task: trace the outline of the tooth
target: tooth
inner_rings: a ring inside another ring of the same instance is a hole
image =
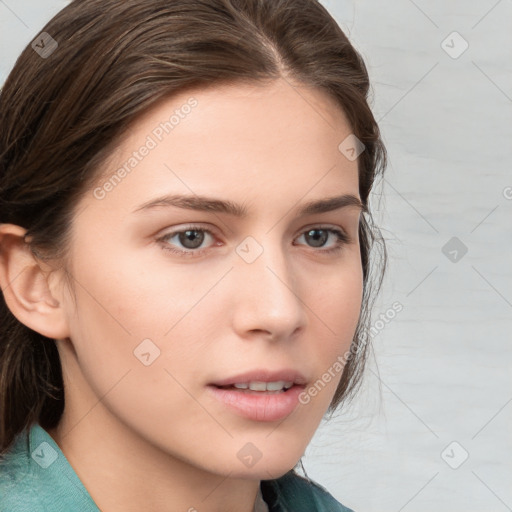
[[[249,383],[249,389],[256,391],[266,391],[267,387],[267,385],[265,382],[261,382],[255,381]]]
[[[293,382],[285,382],[284,384],[284,388],[287,389],[291,388],[293,386]]]
[[[249,387],[248,383],[239,383],[232,385],[236,388],[241,389],[248,389]]]
[[[269,391],[278,391],[282,389],[285,384],[285,382],[283,381],[278,381],[274,382],[271,382],[267,383],[266,388]]]

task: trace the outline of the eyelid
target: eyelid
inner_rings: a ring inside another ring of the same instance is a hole
[[[191,224],[186,224],[181,227],[175,227],[170,230],[165,232],[157,237],[157,240],[161,240],[163,238],[167,238],[186,231],[193,230],[203,231],[208,233],[214,236],[218,236],[218,230],[208,225],[204,225],[200,224],[190,223]]]

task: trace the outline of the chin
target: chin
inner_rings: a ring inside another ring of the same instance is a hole
[[[238,464],[234,467],[226,468],[231,477],[243,479],[253,479],[262,480],[277,479],[284,475],[295,467],[299,460],[301,455],[293,454],[284,455],[275,453],[267,457],[263,457],[256,462],[251,466],[244,467],[243,463]]]

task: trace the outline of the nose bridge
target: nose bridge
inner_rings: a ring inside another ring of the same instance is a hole
[[[270,331],[295,329],[302,320],[303,310],[303,305],[298,295],[297,283],[289,257],[277,233],[277,229],[269,234],[250,236],[243,240],[236,249],[239,259],[236,265],[236,271],[239,277],[240,285],[237,295],[237,302],[246,318],[250,317],[253,324],[252,329],[264,329]]]

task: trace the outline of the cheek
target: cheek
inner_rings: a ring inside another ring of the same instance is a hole
[[[352,343],[358,323],[361,309],[363,290],[363,276],[359,258],[354,257],[350,265],[340,266],[340,270],[324,281],[323,289],[316,288],[317,292],[313,295],[309,295],[315,314],[311,317],[314,321],[316,336],[312,333],[314,339],[321,339],[321,343],[314,343],[308,347],[309,359],[317,362],[316,368],[318,368],[316,389],[322,391],[315,395],[315,402],[323,407],[328,405],[340,380],[346,361],[346,355]],[[308,289],[313,289],[311,282]]]
[[[177,361],[198,362],[204,340],[197,340],[197,332],[200,327],[194,309],[207,288],[204,283],[200,286],[200,278],[169,264],[162,258],[157,261],[144,261],[141,257],[128,252],[116,253],[116,244],[112,244],[104,253],[83,251],[72,269],[75,279],[77,307],[70,309],[68,316],[72,338],[80,365],[93,382],[97,382],[99,392],[107,389],[130,368],[139,370],[143,366],[142,359],[153,361],[151,368],[165,365],[174,369]]]
[[[318,316],[317,320],[322,323],[327,331],[332,334],[333,344],[342,347],[347,341],[347,337],[349,343],[356,328],[361,309],[363,292],[363,276],[360,258],[353,250],[341,264],[337,270],[331,270],[315,284],[311,281],[306,284],[306,290],[317,290],[309,293],[310,299],[315,305],[315,312]]]
[[[150,273],[135,270],[130,273],[131,263],[127,257],[121,266],[95,266],[91,260],[91,265],[76,271],[80,281],[88,284],[86,289],[78,285],[76,292],[78,314],[71,317],[71,337],[75,348],[79,371],[83,376],[83,382],[110,412],[147,435],[151,432],[152,425],[171,424],[178,410],[184,412],[189,421],[204,422],[204,414],[179,383],[189,387],[187,368],[199,363],[203,345],[194,341],[198,328],[193,315],[185,315],[192,305],[177,291],[167,286]],[[176,443],[187,431],[181,424],[175,427]],[[172,300],[174,295],[179,296],[179,301]],[[170,330],[168,336],[163,335]]]
[[[142,273],[126,254],[117,253],[115,243],[101,245],[103,250],[91,249],[86,239],[77,251],[72,271],[76,293],[76,304],[68,313],[71,336],[80,368],[91,385],[100,396],[137,362],[133,353],[136,346],[145,338],[150,338],[156,334],[157,330],[150,332],[140,324],[140,320],[150,313],[156,310],[150,296],[140,286]],[[151,317],[146,325],[151,325]]]
[[[104,248],[104,252],[84,250],[76,260],[73,270],[75,281],[81,283],[76,289],[80,300],[79,313],[73,320],[87,329],[88,337],[92,339],[92,330],[96,330],[96,334],[109,333],[113,342],[120,337],[130,339],[132,343],[147,338],[160,338],[170,329],[179,317],[180,312],[188,305],[187,290],[194,286],[186,281],[185,274],[163,265],[161,261],[155,262],[140,255],[144,251],[126,250],[122,251],[118,249],[122,244],[112,243]]]

